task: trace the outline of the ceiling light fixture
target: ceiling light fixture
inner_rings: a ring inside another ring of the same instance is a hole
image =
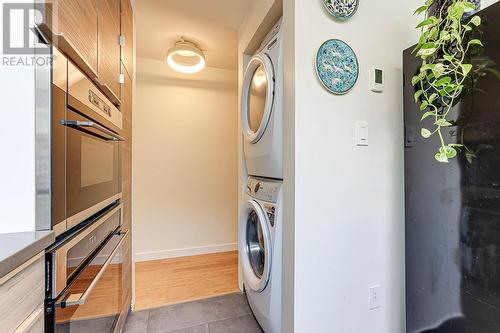
[[[204,68],[206,64],[205,57],[201,49],[197,47],[194,43],[187,41],[181,38],[181,40],[176,43],[168,52],[167,58],[167,62],[171,68],[179,72],[189,74],[196,73],[200,71]]]

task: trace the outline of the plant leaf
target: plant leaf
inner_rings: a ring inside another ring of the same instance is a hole
[[[427,130],[429,129],[423,128],[421,130],[421,136],[424,138],[428,138],[432,135],[431,131]]]
[[[446,121],[446,119],[442,118],[440,119],[438,119],[435,123],[435,125],[443,127],[448,127],[452,125],[450,122]]]
[[[468,46],[474,45],[478,45],[483,46],[483,43],[478,39],[473,39],[469,41]]]
[[[474,16],[470,21],[470,23],[475,24],[473,25],[477,26],[481,25],[481,17],[477,16]]]
[[[438,96],[438,94],[437,93],[433,93],[429,98],[429,103],[432,103]]]
[[[436,46],[434,42],[428,42],[423,45],[417,53],[417,55],[424,57],[434,54],[436,50]]]
[[[428,117],[430,116],[434,116],[436,114],[432,111],[427,111],[429,112],[425,112],[421,118],[420,122],[421,121],[422,121]]]
[[[419,15],[423,12],[428,9],[428,6],[425,5],[420,7],[414,12],[414,15]]]
[[[423,93],[423,90],[419,90],[414,94],[415,102],[418,102],[419,98]]]
[[[463,76],[467,76],[468,74],[471,70],[473,66],[471,65],[473,64],[462,64],[461,66],[463,74],[465,75]]]
[[[446,153],[438,153],[435,155],[435,159],[439,162],[443,163],[447,163],[449,162]]]
[[[445,77],[444,77],[438,80],[435,84],[437,86],[444,86],[450,84],[452,79],[450,78],[452,77],[447,76]]]
[[[473,164],[474,159],[477,157],[474,153],[470,152],[465,152],[465,156],[469,164]]]
[[[420,81],[420,77],[418,76],[413,76],[412,81],[412,85],[414,86]]]
[[[427,101],[423,101],[420,106],[420,110],[423,111],[428,107],[428,103]]]
[[[438,78],[442,76],[445,70],[445,68],[443,64],[441,63],[437,63],[432,70],[433,74],[434,74],[435,78]]]
[[[427,19],[419,23],[416,27],[416,29],[417,29],[427,26],[432,25],[434,24],[433,20],[429,19]]]
[[[475,10],[476,9],[476,5],[474,3],[470,2],[463,2],[464,10],[467,13]]]
[[[449,146],[447,146],[446,149],[445,153],[448,159],[451,159],[457,156],[457,150]]]

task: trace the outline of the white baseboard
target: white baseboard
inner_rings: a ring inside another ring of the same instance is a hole
[[[151,251],[139,252],[135,254],[135,262],[147,261],[180,257],[199,255],[232,251],[238,250],[238,243],[230,243],[228,244],[222,244],[207,246],[176,249],[167,250]]]

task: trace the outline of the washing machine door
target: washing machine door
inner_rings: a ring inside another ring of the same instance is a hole
[[[240,249],[244,278],[246,286],[259,293],[264,290],[269,280],[272,256],[271,241],[268,219],[261,206],[255,200],[249,200],[244,205],[241,218],[242,223],[240,229]]]
[[[241,111],[241,120],[243,132],[246,141],[253,143],[258,142],[266,131],[271,115],[273,107],[275,83],[273,66],[271,61],[267,55],[256,55],[251,60],[247,67],[245,74],[242,88]]]

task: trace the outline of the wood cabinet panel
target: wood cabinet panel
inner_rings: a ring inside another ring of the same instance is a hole
[[[133,17],[133,10],[131,5],[130,0],[121,0],[121,34],[125,39],[125,44],[121,48],[121,60],[124,65],[125,69],[131,77],[133,74],[133,48],[134,44],[133,27],[134,22]]]
[[[98,40],[98,67],[99,83],[105,94],[116,104],[120,104],[120,86],[118,79],[120,72],[120,47],[119,43],[120,29],[120,25],[116,23],[120,21],[120,10],[118,0],[99,0],[99,19],[98,25],[99,29]]]
[[[21,325],[38,309],[43,306],[45,285],[44,283],[45,273],[44,256],[41,254],[31,260],[33,261],[25,268],[5,280],[3,278],[0,282],[0,327],[3,332],[11,332],[17,329]]]
[[[126,139],[122,144],[122,190],[123,212],[123,224],[124,228],[132,231],[132,144],[132,108],[133,104],[132,97],[132,80],[122,65],[122,69],[125,79],[124,84],[121,85],[121,97],[122,103],[120,107],[123,117],[123,121],[122,136]],[[124,294],[124,304],[131,301],[132,281],[132,251],[131,236],[124,244],[125,255],[124,256],[124,284],[129,287],[123,289],[131,292]]]
[[[45,14],[40,28],[54,44],[64,52],[90,76],[94,79],[98,72],[98,9],[97,0],[51,0],[44,4],[39,4],[36,6],[44,6]]]

